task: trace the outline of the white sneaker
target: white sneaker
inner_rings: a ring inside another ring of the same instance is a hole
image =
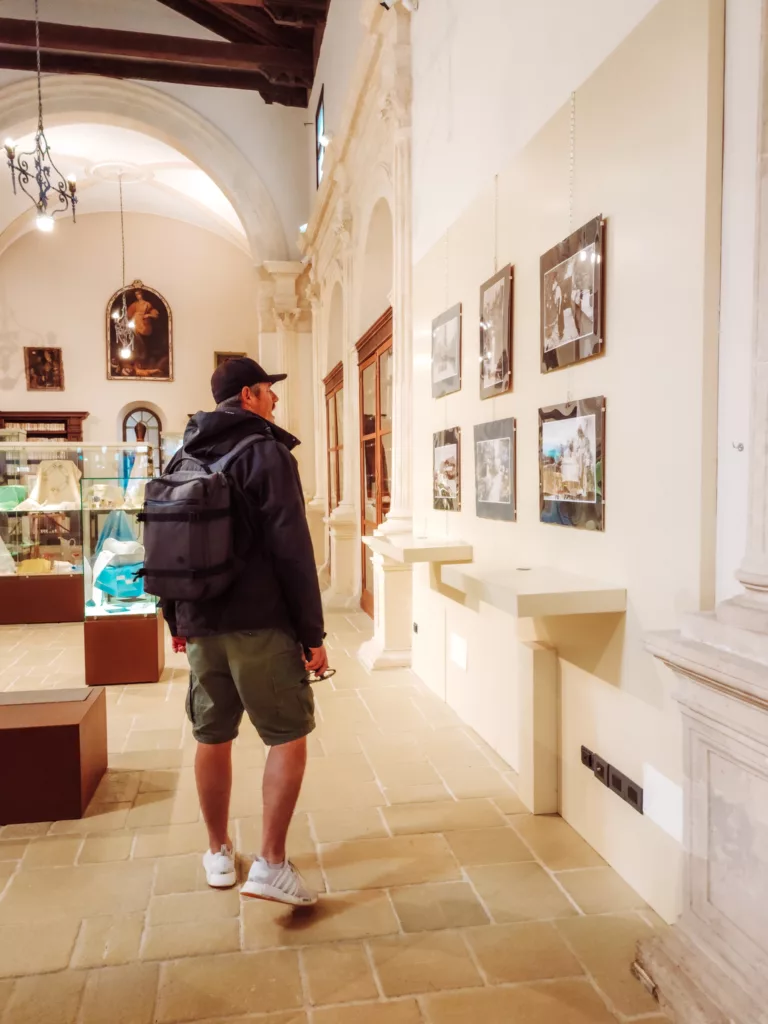
[[[236,884],[237,879],[233,848],[222,845],[220,852],[216,853],[207,850],[203,857],[203,864],[206,874],[207,883],[211,887],[221,889],[232,888]]]
[[[298,906],[308,906],[317,903],[318,895],[306,885],[301,875],[291,862],[287,860],[281,865],[269,865],[262,857],[256,857],[252,865],[247,880],[240,890],[241,895],[253,898],[278,902]]]

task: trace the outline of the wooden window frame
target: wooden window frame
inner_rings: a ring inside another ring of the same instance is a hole
[[[344,388],[343,363],[339,362],[324,380],[326,408],[326,437],[328,496],[327,505],[329,515],[341,503],[342,497],[340,484],[340,464],[343,457],[344,444],[339,444],[339,413],[337,396]],[[336,411],[336,446],[331,445],[330,419],[329,414],[330,403],[332,398],[337,400],[333,403]],[[331,469],[332,461],[335,467],[336,473],[335,477],[337,488],[337,505],[332,505]]]

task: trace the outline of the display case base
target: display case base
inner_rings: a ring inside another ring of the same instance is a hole
[[[52,623],[59,622],[81,622],[83,618],[84,595],[82,574],[49,574],[38,576],[0,576],[0,625]]]
[[[124,616],[112,618],[96,618],[86,619],[84,631],[85,659],[85,682],[89,686],[158,682],[165,668],[164,619],[160,613],[155,616]]]
[[[82,689],[71,691],[51,691],[43,696],[39,691],[4,694],[0,709],[0,777],[5,781],[0,788],[0,825],[75,819],[82,817],[107,767],[106,697],[102,687],[89,692]]]

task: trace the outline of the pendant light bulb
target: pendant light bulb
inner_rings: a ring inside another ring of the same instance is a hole
[[[54,229],[54,220],[50,215],[43,213],[39,213],[36,219],[36,226],[38,230],[44,233],[51,233]]]

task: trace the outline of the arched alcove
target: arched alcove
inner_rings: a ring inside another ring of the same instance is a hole
[[[373,208],[367,232],[363,260],[359,306],[358,335],[362,335],[386,310],[390,304],[390,296],[393,285],[393,221],[389,202],[381,197]]]
[[[341,285],[338,281],[332,291],[326,338],[326,364],[324,368],[324,375],[328,374],[344,357],[343,312],[343,294]]]

